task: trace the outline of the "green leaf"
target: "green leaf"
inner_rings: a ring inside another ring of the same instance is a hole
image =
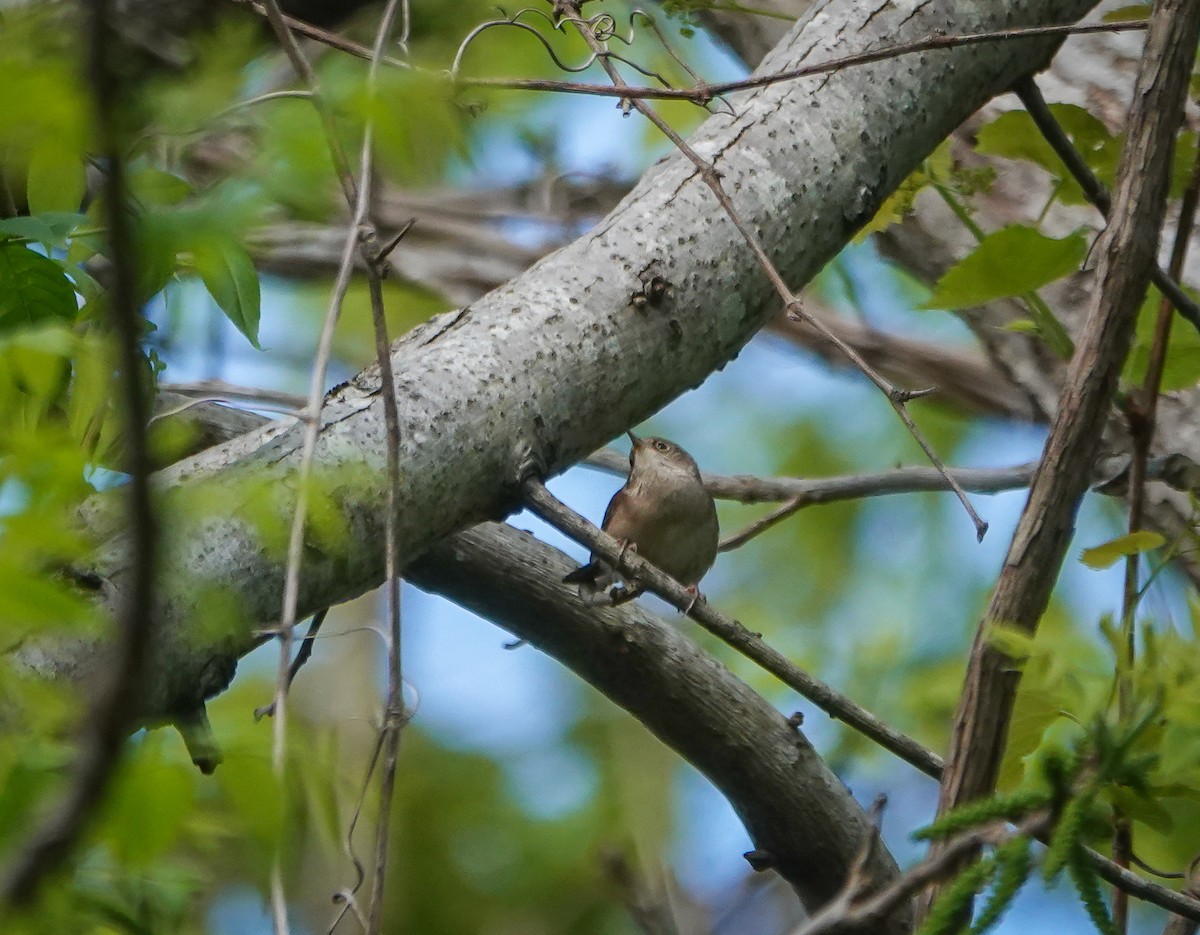
[[[79,210],[86,190],[85,169],[79,153],[52,140],[44,143],[35,150],[28,167],[27,184],[27,195],[30,213],[35,214],[46,212],[75,212]]]
[[[1164,835],[1169,835],[1175,830],[1174,819],[1171,813],[1158,799],[1138,794],[1127,788],[1114,786],[1107,790],[1108,797],[1124,816],[1134,821],[1147,826]]]
[[[954,170],[950,139],[941,144],[884,202],[873,218],[855,234],[854,243],[862,243],[870,234],[887,229],[891,225],[901,222],[911,213],[915,199],[922,189],[940,179],[949,178]]]
[[[37,217],[21,217],[0,219],[0,235],[46,244],[51,244],[55,240],[53,230],[44,221]]]
[[[1102,22],[1126,22],[1147,19],[1150,14],[1150,6],[1146,4],[1134,4],[1105,13],[1102,17]]]
[[[1170,334],[1170,339],[1164,361],[1160,387],[1163,392],[1190,388],[1200,380],[1200,333],[1193,327],[1174,327]],[[1144,382],[1151,351],[1153,347],[1162,296],[1158,290],[1152,287],[1148,291],[1139,312],[1135,339],[1122,371],[1122,380],[1128,383],[1140,384]]]
[[[1111,566],[1122,557],[1147,551],[1160,547],[1165,544],[1165,539],[1160,533],[1149,531],[1137,531],[1111,540],[1095,547],[1082,550],[1081,561],[1086,565],[1094,569],[1103,569]]]
[[[349,75],[351,81],[341,89],[346,97],[345,106],[353,112],[372,115],[378,145],[378,162],[381,172],[403,184],[410,185],[439,178],[449,160],[456,154],[465,154],[467,136],[464,114],[455,103],[453,90],[443,77],[420,74],[414,71],[385,70],[379,75],[379,95],[372,101],[363,96],[363,83]],[[692,106],[691,113],[696,114],[699,109]]]
[[[159,733],[145,739],[121,766],[103,811],[104,840],[117,859],[132,866],[146,867],[161,859],[182,832],[189,816],[196,790],[195,770],[164,750],[163,734]]]
[[[193,185],[176,175],[148,166],[141,166],[130,172],[129,182],[132,195],[140,203],[146,205],[167,206],[176,205],[182,202],[193,193]]]
[[[1087,203],[1082,191],[1026,111],[1009,111],[982,128],[977,135],[976,150],[982,154],[1032,162],[1045,170],[1060,183],[1058,198],[1066,204]],[[1106,184],[1111,183],[1121,148],[1121,139],[1112,135],[1104,124],[1086,109],[1076,105],[1050,104],[1050,111],[1089,167]]]
[[[0,333],[53,320],[74,321],[78,308],[74,290],[61,269],[54,261],[20,244],[12,243],[0,243]]]
[[[1077,270],[1087,252],[1087,238],[1079,232],[1060,239],[1049,238],[1033,228],[1022,225],[1010,225],[985,237],[975,250],[945,273],[935,286],[932,296],[922,308],[958,309],[976,306],[998,298],[1023,295]]]
[[[208,237],[192,245],[193,258],[196,269],[213,298],[231,321],[248,339],[256,349],[261,349],[258,339],[260,316],[260,287],[257,273],[247,252],[231,238]]]

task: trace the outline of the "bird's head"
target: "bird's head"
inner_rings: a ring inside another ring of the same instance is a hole
[[[700,473],[697,464],[687,452],[675,443],[659,437],[642,438],[631,432],[626,432],[632,443],[630,455],[631,473],[646,476],[660,476],[685,475],[689,477],[700,478]]]

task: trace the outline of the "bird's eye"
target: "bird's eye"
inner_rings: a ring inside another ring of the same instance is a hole
[[[666,441],[659,440],[654,443],[654,447],[661,452],[667,452],[671,447]]]

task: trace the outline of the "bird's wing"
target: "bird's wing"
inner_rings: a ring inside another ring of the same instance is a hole
[[[601,575],[609,570],[608,566],[593,553],[590,561],[569,573],[563,580],[566,583],[594,583]],[[623,487],[614,494],[607,507],[602,523],[602,529],[616,538],[624,540],[628,538],[627,532],[623,529],[614,529],[614,517],[618,512],[629,495]],[[623,525],[618,522],[617,526]]]

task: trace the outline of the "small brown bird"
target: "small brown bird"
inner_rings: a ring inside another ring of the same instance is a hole
[[[714,500],[704,488],[697,464],[687,452],[669,440],[653,437],[643,439],[629,432],[633,446],[630,453],[631,472],[625,485],[611,498],[601,528],[639,553],[641,557],[695,592],[697,584],[716,560],[719,531]],[[621,592],[610,590],[622,577],[604,560],[593,554],[590,562],[567,575],[563,581],[580,585],[580,596],[593,603],[617,599]],[[636,586],[626,588],[625,598],[636,596],[642,589]]]

